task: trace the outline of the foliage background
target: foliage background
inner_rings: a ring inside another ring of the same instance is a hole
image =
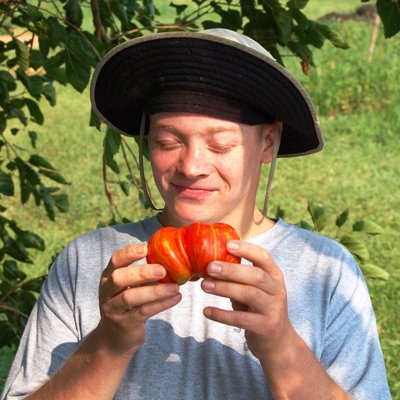
[[[300,79],[309,91],[319,111],[326,142],[325,152],[308,158],[288,159],[279,161],[272,199],[272,211],[279,213],[278,207],[285,210],[287,221],[295,223],[302,219],[311,222],[306,210],[308,201],[322,202],[328,218],[325,234],[336,235],[335,216],[348,207],[351,221],[366,217],[378,222],[385,229],[382,235],[369,237],[368,244],[372,260],[392,275],[388,282],[368,280],[378,320],[382,344],[394,399],[400,398],[398,350],[400,339],[398,331],[399,312],[397,293],[400,288],[398,267],[400,230],[398,205],[399,171],[399,144],[396,138],[400,128],[399,89],[398,79],[400,50],[398,38],[384,39],[381,26],[372,62],[368,64],[366,60],[373,26],[371,21],[359,21],[352,19],[342,23],[338,18],[329,22],[329,26],[339,31],[350,46],[350,50],[337,49],[329,43],[313,52],[314,65],[309,76],[303,74],[298,58],[283,48],[279,48],[286,66]],[[103,160],[104,128],[101,133],[88,125],[90,113],[87,88],[80,95],[69,86],[56,85],[57,97],[50,91],[38,101],[45,120],[41,121],[40,115],[34,109],[28,111],[33,124],[30,128],[20,127],[21,121],[14,117],[2,136],[16,147],[25,160],[30,158],[33,128],[37,135],[35,152],[50,161],[53,169],[47,169],[62,174],[55,183],[65,187],[54,194],[69,194],[69,209],[67,213],[58,215],[56,223],[46,219],[50,209],[36,207],[32,198],[23,206],[18,200],[19,188],[15,185],[15,197],[5,199],[7,208],[1,215],[43,238],[43,244],[37,237],[32,248],[27,247],[32,264],[18,264],[21,271],[27,274],[28,279],[46,273],[52,258],[73,237],[110,220],[110,210],[103,186]],[[114,156],[121,173],[116,175],[108,166],[108,189],[112,194],[120,214],[129,219],[138,219],[147,213],[133,188],[127,197],[121,189],[121,182],[131,182],[131,177],[123,156],[119,153]],[[352,13],[361,4],[357,1],[310,1],[303,12],[312,19],[334,10],[339,13]],[[0,349],[0,376],[6,376],[16,344],[6,338],[3,330],[0,337],[6,345]],[[167,17],[173,13],[167,2],[159,2],[160,17]],[[87,8],[83,7],[83,25],[89,30],[91,26]],[[12,267],[7,271],[22,281],[22,275]],[[17,304],[31,301],[24,293]],[[52,187],[53,183],[41,177],[45,186]],[[21,131],[12,135],[12,129],[18,126]],[[38,174],[41,166],[30,165]],[[135,159],[128,153],[129,162],[134,165]],[[118,218],[119,214],[113,206],[114,217]],[[135,144],[132,140],[129,144],[135,152]],[[262,185],[259,200],[262,206]],[[15,322],[23,325],[23,319]]]

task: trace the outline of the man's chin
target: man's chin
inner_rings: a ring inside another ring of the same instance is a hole
[[[188,225],[195,222],[199,222],[214,223],[219,221],[217,214],[219,213],[212,213],[210,207],[206,207],[203,205],[193,204],[187,205],[189,204],[180,204],[175,206],[172,210],[166,208],[163,212],[166,219],[167,220],[174,225]]]

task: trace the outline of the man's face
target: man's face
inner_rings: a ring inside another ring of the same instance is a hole
[[[229,223],[234,226],[239,226],[248,217],[250,221],[254,217],[256,195],[262,163],[270,161],[271,151],[270,133],[263,133],[272,127],[251,126],[206,116],[189,113],[161,113],[151,116],[149,139],[150,156],[154,178],[159,191],[165,202],[165,208],[161,216],[163,222],[169,225],[178,226],[198,221],[213,223],[219,221]]]

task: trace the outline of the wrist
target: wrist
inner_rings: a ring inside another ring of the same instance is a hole
[[[138,344],[127,343],[118,335],[108,331],[104,327],[101,323],[90,333],[87,339],[90,341],[90,346],[93,351],[97,353],[103,357],[109,358],[110,360],[114,359],[122,361],[124,359],[129,361],[141,346],[142,342]]]

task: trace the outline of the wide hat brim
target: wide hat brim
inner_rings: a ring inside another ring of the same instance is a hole
[[[302,85],[277,62],[266,54],[244,44],[235,42],[226,38],[199,32],[174,32],[144,36],[124,43],[112,49],[98,64],[93,76],[91,86],[91,95],[92,107],[101,120],[116,131],[126,135],[135,136],[139,135],[144,106],[154,93],[167,90],[182,90],[197,91],[231,99],[235,102],[242,103],[274,117],[283,122],[282,138],[278,156],[283,157],[304,155],[316,152],[322,149],[323,143],[318,120],[311,100]]]

